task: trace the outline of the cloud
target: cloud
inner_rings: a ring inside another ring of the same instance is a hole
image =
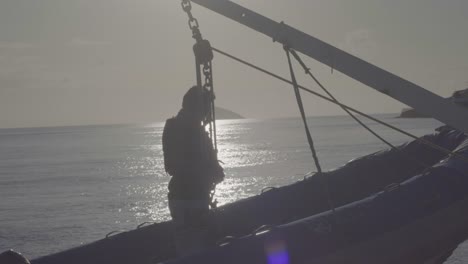
[[[373,39],[371,31],[366,29],[359,29],[346,33],[345,37],[344,42],[341,46],[343,49],[358,57],[369,59],[373,58],[377,53],[377,42]]]
[[[58,88],[64,87],[65,84],[70,86],[74,76],[83,72],[82,69],[88,69],[95,65],[84,58],[89,58],[89,52],[85,51],[76,55],[76,49],[85,49],[90,48],[105,47],[112,43],[103,41],[85,39],[77,37],[67,41],[43,42],[33,43],[0,41],[0,85],[1,89],[23,89]]]
[[[54,60],[50,54],[44,53],[44,47],[36,43],[10,42],[0,42],[0,90],[11,89],[19,90],[54,87],[58,87],[69,75],[64,68],[56,65]]]
[[[32,48],[35,46],[31,43],[19,42],[1,41],[0,42],[0,49],[20,50],[22,50]]]
[[[98,46],[106,46],[111,44],[110,42],[97,40],[92,40],[80,38],[79,39],[78,37],[73,39],[68,43],[70,46],[77,47],[81,47]]]

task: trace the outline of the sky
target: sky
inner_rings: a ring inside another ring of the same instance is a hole
[[[179,0],[0,0],[0,128],[128,123],[155,123],[175,115],[180,108],[182,96],[195,81],[194,60],[192,50],[193,40],[187,25],[187,16],[181,9]],[[468,1],[463,0],[236,0],[236,2],[277,21],[282,21],[305,32],[417,84],[438,95],[445,96],[468,86]],[[299,115],[293,91],[291,87],[238,64],[219,55],[214,55],[214,80],[217,99],[216,104],[250,118],[279,118]],[[285,77],[289,75],[286,58],[281,46],[265,36],[194,4],[193,13],[199,21],[203,35],[216,47],[255,63]],[[404,105],[308,58],[306,60],[312,71],[340,101],[368,113],[399,113]],[[304,102],[307,115],[314,116],[343,114],[342,110],[319,99],[304,94]],[[297,66],[297,75],[301,84],[318,91],[316,87]]]

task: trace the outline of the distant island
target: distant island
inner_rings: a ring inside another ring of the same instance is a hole
[[[399,116],[397,117],[402,118],[429,118],[429,116],[427,116],[416,111],[415,109],[411,108],[404,108],[401,112]]]
[[[466,89],[454,92],[453,95],[447,98],[446,99],[465,107],[468,109],[468,88]],[[414,109],[410,108],[407,108],[403,109],[399,117],[402,118],[428,118],[430,117],[420,113],[419,113]]]
[[[215,107],[215,111],[216,119],[219,120],[238,119],[244,119],[246,118],[236,113],[226,109],[219,107]]]

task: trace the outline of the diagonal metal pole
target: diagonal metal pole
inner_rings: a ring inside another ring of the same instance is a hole
[[[283,23],[279,23],[228,0],[192,0],[193,2],[240,23],[272,38],[278,42],[304,54],[372,88],[416,109],[420,113],[425,114],[462,131],[468,134],[468,111],[462,107],[446,99],[436,95],[415,84],[401,78],[393,74],[341,50],[316,38],[289,26]]]

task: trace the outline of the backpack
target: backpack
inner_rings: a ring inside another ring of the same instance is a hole
[[[172,176],[176,173],[178,164],[177,163],[178,153],[179,151],[177,150],[179,147],[177,143],[178,139],[178,126],[176,118],[171,118],[166,120],[165,126],[163,131],[162,140],[164,158],[164,162],[165,170],[168,174]]]

